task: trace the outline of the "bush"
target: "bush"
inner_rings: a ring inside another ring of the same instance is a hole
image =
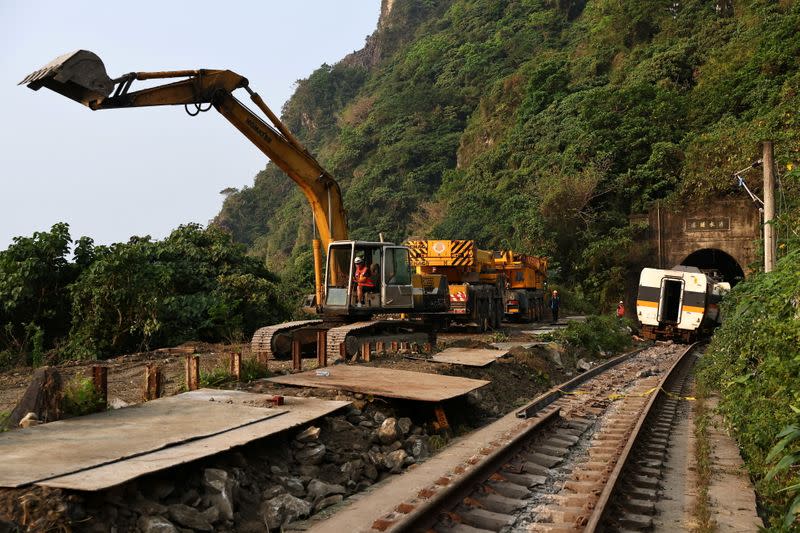
[[[63,405],[63,411],[66,416],[81,416],[97,412],[104,409],[105,405],[99,393],[95,388],[92,380],[84,377],[77,376],[66,384],[64,388]]]
[[[553,339],[564,343],[576,353],[585,352],[594,357],[601,356],[606,357],[620,353],[632,346],[630,323],[627,319],[621,320],[613,316],[605,315],[589,315],[584,322],[572,321],[563,330],[557,331],[552,334]]]

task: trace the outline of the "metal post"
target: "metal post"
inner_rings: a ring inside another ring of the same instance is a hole
[[[159,398],[161,394],[161,375],[159,366],[155,363],[146,363],[145,374],[145,392],[144,397],[145,401],[150,401]]]
[[[324,329],[317,332],[317,363],[318,367],[327,367],[327,333]]]
[[[774,149],[772,141],[765,141],[763,144],[763,154],[762,159],[763,163],[764,195],[764,271],[767,272],[774,270],[776,255],[776,240],[774,224],[775,212],[775,199],[774,194],[775,184]]]
[[[292,343],[292,357],[293,371],[302,371],[302,361],[301,344],[299,339],[294,339]]]
[[[96,365],[92,367],[92,377],[94,388],[103,406],[107,405],[108,391],[107,381],[108,367]]]
[[[231,373],[238,382],[241,378],[241,353],[237,352],[230,353],[230,369]]]
[[[361,350],[361,354],[363,361],[368,362],[370,361],[371,349],[371,344],[368,342],[366,342],[362,344]]]
[[[191,391],[199,389],[199,370],[200,366],[199,361],[199,356],[195,355],[186,355],[185,381],[187,390]]]

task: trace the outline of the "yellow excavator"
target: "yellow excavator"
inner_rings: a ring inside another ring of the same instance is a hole
[[[356,354],[363,343],[377,341],[434,342],[440,314],[449,308],[447,280],[443,276],[414,274],[409,263],[409,248],[387,242],[348,241],[347,221],[339,185],[293,135],[255,92],[250,89],[246,78],[229,70],[187,70],[156,72],[133,72],[111,80],[101,59],[92,52],[81,50],[59,57],[19,82],[34,90],[45,87],[95,110],[172,105],[182,105],[192,117],[212,108],[217,110],[299,186],[310,203],[317,233],[313,240],[315,291],[308,303],[322,318],[273,325],[258,329],[252,340],[253,352],[270,357],[288,357],[298,340],[304,352],[314,351],[323,331],[329,360]],[[356,264],[368,267],[371,285],[358,290],[355,278]],[[237,88],[246,91],[266,120],[247,107],[232,94]],[[132,91],[134,82],[145,80],[178,80]],[[407,318],[376,320],[374,315],[399,315]],[[322,247],[327,249],[327,264],[323,280]]]

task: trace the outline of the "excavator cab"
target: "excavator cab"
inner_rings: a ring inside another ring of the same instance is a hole
[[[337,241],[330,244],[328,248],[328,267],[326,273],[324,312],[331,314],[369,314],[386,310],[397,312],[410,311],[414,310],[414,300],[408,248],[384,242]]]

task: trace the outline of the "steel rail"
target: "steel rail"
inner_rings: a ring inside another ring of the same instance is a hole
[[[560,417],[560,409],[555,409],[550,412],[513,437],[507,444],[497,449],[464,474],[455,482],[436,492],[436,494],[410,512],[399,522],[393,525],[388,531],[393,533],[425,531],[436,523],[443,509],[450,509],[455,507],[479,485],[496,472],[510,459],[519,452],[520,448],[528,441],[533,433],[542,429]]]
[[[562,397],[567,393],[607,370],[631,358],[646,349],[646,348],[640,348],[616,357],[581,374],[572,379],[557,386],[544,393],[522,408],[517,413],[517,417],[522,418],[529,418]]]
[[[655,393],[651,396],[632,431],[625,446],[619,456],[606,484],[597,501],[584,529],[584,533],[595,533],[602,523],[612,497],[622,478],[622,473],[648,417],[651,413],[656,402],[667,396],[665,386],[678,375],[678,371],[688,362],[688,356],[701,342],[696,342],[688,347],[679,357],[660,382]]]
[[[455,507],[479,485],[511,459],[536,431],[541,430],[552,422],[560,418],[560,409],[555,409],[516,435],[506,444],[487,456],[473,468],[410,512],[388,529],[389,532],[423,531],[435,524],[443,510]],[[600,374],[630,359],[647,348],[639,348],[614,358],[559,385],[542,394],[517,412],[518,418],[531,418],[539,414],[547,407],[570,392]]]

